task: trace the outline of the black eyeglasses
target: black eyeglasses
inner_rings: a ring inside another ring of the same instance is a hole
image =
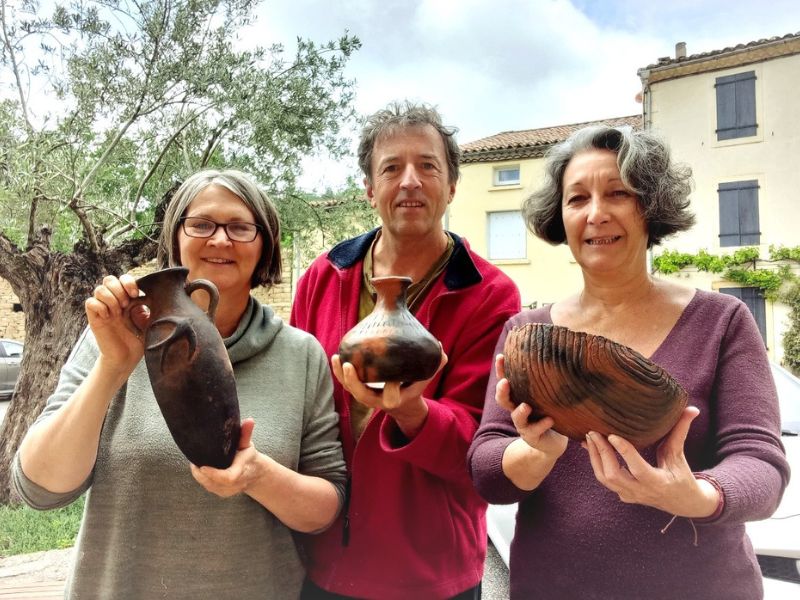
[[[187,236],[197,238],[209,238],[213,236],[219,227],[223,228],[227,236],[231,241],[242,242],[251,242],[255,240],[262,226],[254,223],[242,222],[218,223],[205,218],[197,217],[182,217],[181,221],[184,232]]]

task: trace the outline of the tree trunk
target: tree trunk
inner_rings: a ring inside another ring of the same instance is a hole
[[[81,260],[82,256],[51,254],[48,267],[39,271],[40,278],[11,283],[21,301],[25,315],[25,344],[19,379],[0,434],[0,505],[10,501],[10,469],[14,455],[27,430],[42,410],[47,399],[55,389],[60,369],[86,323],[83,303],[103,276],[95,261]]]
[[[0,432],[0,505],[15,501],[10,487],[10,470],[14,456],[25,433],[41,412],[48,398],[55,390],[61,368],[86,324],[84,302],[107,273],[118,275],[151,258],[154,253],[154,243],[149,243],[150,248],[130,262],[117,252],[107,254],[101,259],[74,254],[51,254],[48,267],[37,269],[40,278],[21,282],[12,280],[12,287],[20,299],[25,315],[25,344],[19,379]]]
[[[60,371],[86,323],[84,303],[106,274],[120,275],[155,258],[160,227],[167,206],[181,182],[176,182],[163,196],[155,209],[152,237],[128,240],[115,247],[105,247],[100,256],[91,252],[85,243],[79,242],[70,254],[51,252],[49,245],[49,229],[43,228],[38,237],[24,253],[0,233],[0,276],[8,280],[20,301],[25,317],[25,346],[17,385],[0,431],[0,506],[15,501],[11,488],[10,472],[15,454],[27,430],[39,415],[56,387]]]
[[[0,447],[0,505],[10,501],[10,469],[14,455],[22,439],[30,426],[43,409],[46,400],[56,387],[59,371],[86,322],[81,302],[93,288],[95,281],[73,279],[64,289],[56,289],[64,273],[60,270],[46,273],[46,279],[40,289],[27,291],[36,297],[36,310],[26,312],[25,345],[20,374],[14,395],[10,403],[0,435],[3,441]],[[32,288],[39,283],[29,282]]]

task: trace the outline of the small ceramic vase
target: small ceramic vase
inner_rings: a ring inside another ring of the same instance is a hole
[[[412,281],[409,277],[387,276],[370,279],[377,293],[376,305],[372,313],[355,326],[341,340],[338,352],[342,363],[349,362],[353,364],[360,380],[365,383],[382,382],[396,382],[407,383],[429,379],[436,373],[441,359],[441,348],[439,343],[408,310],[406,303],[406,291]]]

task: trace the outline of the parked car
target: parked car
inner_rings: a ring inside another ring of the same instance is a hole
[[[772,370],[778,392],[781,412],[782,439],[792,470],[792,477],[778,508],[771,518],[761,521],[746,523],[746,529],[757,555],[764,579],[765,600],[795,600],[800,597],[800,380],[778,365],[772,364]],[[487,527],[489,538],[508,567],[510,544],[514,534],[517,504],[507,505],[490,505],[487,511]]]
[[[23,351],[23,344],[17,341],[8,339],[0,339],[0,400],[9,400],[13,394],[19,372]]]

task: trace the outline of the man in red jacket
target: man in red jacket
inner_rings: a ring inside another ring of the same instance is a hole
[[[347,502],[336,523],[328,530],[304,540],[308,574],[302,598],[458,599],[480,598],[486,544],[485,505],[472,487],[466,463],[466,453],[479,422],[495,344],[506,320],[520,310],[520,296],[514,283],[498,269],[471,251],[465,240],[443,229],[442,217],[455,194],[460,154],[453,130],[443,126],[439,114],[429,106],[393,104],[370,117],[363,131],[358,154],[368,199],[382,221],[379,228],[339,244],[316,259],[299,282],[291,318],[292,324],[315,335],[331,358],[336,381],[334,395],[349,474]],[[414,280],[406,295],[411,312],[441,343],[446,358],[432,379],[403,387],[388,383],[382,393],[362,384],[350,363],[342,365],[335,354],[344,334],[373,310],[375,299],[370,277],[402,274]]]

